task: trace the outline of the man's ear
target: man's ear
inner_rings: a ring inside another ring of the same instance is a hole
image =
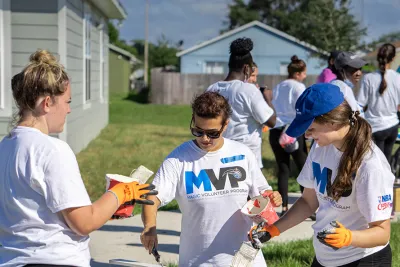
[[[228,126],[230,119],[227,119],[225,123],[223,131],[225,131]]]

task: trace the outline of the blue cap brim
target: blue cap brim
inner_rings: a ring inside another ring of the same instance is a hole
[[[286,133],[288,136],[297,138],[298,137],[305,133],[306,131],[314,121],[314,118],[304,121],[299,121],[295,118],[294,120],[289,126],[286,131]]]

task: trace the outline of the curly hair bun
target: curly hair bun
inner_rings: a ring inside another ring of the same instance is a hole
[[[58,65],[58,63],[56,57],[46,50],[39,50],[37,51],[31,55],[29,59],[31,63],[42,64],[54,65]]]
[[[245,55],[251,52],[253,48],[253,43],[251,39],[249,38],[238,38],[231,43],[230,48],[230,53],[232,54],[241,55]]]
[[[291,58],[291,62],[295,63],[295,62],[299,61],[299,57],[298,59],[297,55],[293,55]]]

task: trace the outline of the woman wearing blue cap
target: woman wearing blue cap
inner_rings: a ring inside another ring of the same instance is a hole
[[[304,167],[297,180],[305,188],[303,194],[286,214],[271,226],[259,225],[252,228],[249,236],[251,241],[256,245],[258,241],[265,242],[302,222],[318,209],[316,218],[316,222],[313,226],[314,232],[313,243],[316,255],[311,267],[328,266],[391,266],[391,249],[389,244],[390,234],[390,218],[392,207],[394,177],[383,153],[372,141],[370,125],[361,117],[357,111],[353,111],[338,87],[332,84],[320,83],[307,88],[296,102],[296,117],[287,130],[289,136],[295,137],[304,133],[315,140]]]

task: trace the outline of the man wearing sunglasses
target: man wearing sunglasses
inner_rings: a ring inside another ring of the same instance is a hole
[[[146,249],[150,252],[157,246],[156,221],[157,209],[176,198],[182,213],[182,227],[180,239],[179,258],[179,266],[185,267],[192,266],[230,266],[234,254],[247,239],[248,229],[253,223],[239,211],[247,201],[247,195],[253,197],[265,192],[269,197],[273,205],[280,206],[282,202],[280,194],[272,191],[258,165],[255,155],[247,146],[235,141],[226,139],[222,136],[227,127],[232,112],[229,104],[225,98],[216,92],[206,92],[197,97],[192,104],[193,113],[190,125],[190,130],[195,139],[186,142],[179,146],[167,156],[154,178],[153,183],[158,191],[157,197],[148,195],[148,200],[154,201],[155,205],[149,208],[143,207],[142,219],[144,224],[144,229],[141,236],[141,241]],[[261,250],[256,258],[254,266],[266,266]]]

